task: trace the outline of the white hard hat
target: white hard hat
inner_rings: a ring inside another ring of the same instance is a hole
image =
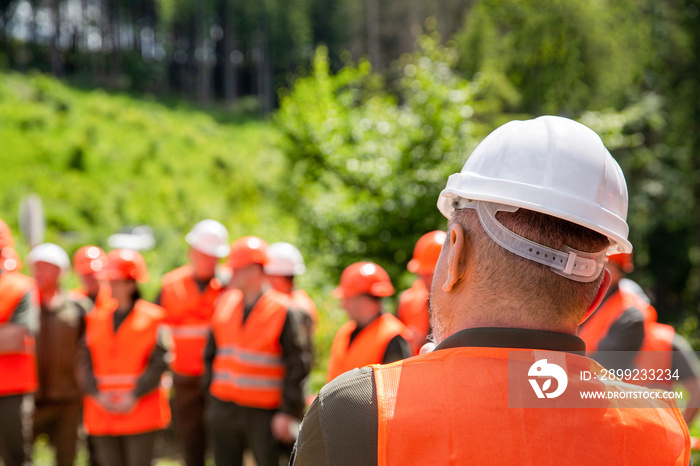
[[[60,268],[65,273],[70,267],[70,260],[68,255],[64,249],[53,243],[43,243],[34,247],[30,252],[27,257],[29,264],[34,264],[37,262],[46,262],[54,265]]]
[[[186,242],[193,248],[205,254],[221,258],[226,257],[230,251],[228,230],[219,221],[208,219],[199,222],[195,225],[186,236]]]
[[[269,275],[292,276],[303,274],[306,270],[305,264],[302,255],[298,249],[290,243],[282,242],[270,244],[267,252],[269,261],[264,267],[264,272]]]
[[[494,219],[498,210],[512,211],[523,208],[566,220],[593,230],[608,237],[611,243],[606,253],[631,252],[633,245],[627,240],[629,229],[627,223],[628,194],[623,172],[594,131],[579,123],[562,117],[544,116],[533,120],[509,122],[495,130],[480,143],[465,164],[461,172],[451,175],[438,200],[438,208],[448,219],[456,208],[475,208],[486,231],[497,243],[514,253],[535,261],[552,265],[554,271],[577,281],[592,281],[600,274],[604,264],[606,250],[596,254],[588,254],[566,248],[561,251],[555,251],[527,240],[509,231]]]

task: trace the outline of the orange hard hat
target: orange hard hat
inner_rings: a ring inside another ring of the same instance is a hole
[[[258,237],[254,236],[246,236],[236,240],[232,244],[228,264],[233,269],[242,268],[254,264],[265,265],[268,261],[268,257],[267,253],[268,245],[265,241]]]
[[[100,271],[100,278],[107,280],[135,280],[141,283],[146,282],[149,277],[145,261],[140,253],[136,251],[128,249],[116,249],[109,252],[106,257],[107,261],[106,266]]]
[[[87,275],[93,273],[100,272],[105,266],[107,262],[107,256],[101,248],[93,245],[87,245],[78,249],[73,256],[73,267],[75,272],[80,275]]]
[[[443,245],[446,238],[446,233],[440,230],[436,230],[425,234],[418,240],[414,249],[412,260],[408,263],[407,268],[409,272],[419,274],[429,274],[434,272]]]
[[[633,253],[620,253],[608,256],[609,263],[615,264],[621,268],[625,273],[630,273],[634,270]]]
[[[22,266],[22,263],[19,255],[14,248],[8,246],[0,249],[0,269],[8,272],[21,270]]]
[[[7,247],[14,247],[14,239],[12,235],[11,231],[8,225],[0,218],[0,249]]]
[[[383,268],[376,264],[371,262],[357,262],[347,267],[341,275],[339,286],[333,292],[333,296],[337,298],[348,298],[362,294],[367,294],[377,297],[387,297],[394,294],[394,288],[391,283],[389,275]]]

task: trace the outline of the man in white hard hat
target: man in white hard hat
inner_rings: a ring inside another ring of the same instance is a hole
[[[460,173],[451,176],[437,203],[448,220],[447,237],[435,271],[430,300],[431,323],[437,346],[433,352],[385,366],[377,365],[345,373],[323,388],[303,421],[292,464],[337,465],[471,464],[488,465],[514,464],[547,465],[689,464],[689,434],[674,399],[658,399],[651,390],[604,378],[603,368],[584,356],[585,344],[575,335],[579,324],[601,301],[610,279],[604,268],[607,253],[629,252],[626,185],[622,171],[594,132],[575,121],[548,115],[534,120],[510,122],[495,130],[476,148]],[[581,393],[594,393],[601,398],[587,402]],[[605,399],[609,392],[617,399]]]
[[[0,268],[0,420],[0,458],[6,466],[22,466],[29,456],[29,446],[31,438],[32,412],[33,403],[31,393],[37,389],[35,342],[34,338],[38,325],[38,313],[36,301],[36,286],[34,280],[18,272],[17,259],[11,264],[4,263]],[[0,218],[0,253],[4,258],[14,245],[14,240],[9,226]]]
[[[281,293],[289,297],[293,308],[304,312],[303,320],[309,322],[309,338],[318,321],[318,311],[314,302],[304,290],[295,288],[295,277],[305,273],[306,268],[302,254],[296,247],[289,243],[283,242],[270,244],[267,252],[268,260],[263,269],[271,286]]]
[[[206,442],[204,418],[206,394],[202,387],[201,378],[204,372],[203,355],[209,332],[209,321],[214,309],[214,304],[223,289],[221,281],[217,276],[217,267],[221,258],[226,257],[230,250],[227,230],[219,221],[208,219],[195,224],[185,238],[190,247],[188,253],[189,263],[164,275],[161,290],[157,301],[166,311],[166,323],[170,328],[173,344],[173,359],[170,365],[173,375],[174,396],[173,413],[175,427],[180,437],[186,466],[204,466]]]
[[[83,336],[85,328],[84,318],[86,311],[76,301],[72,300],[61,286],[61,278],[71,267],[69,256],[60,246],[52,243],[42,243],[33,248],[27,258],[40,295],[40,319],[39,332],[36,340],[39,386],[35,396],[34,425],[34,439],[43,434],[47,436],[55,451],[57,466],[72,466],[76,457],[77,434],[81,416],[82,397],[76,378],[76,368],[75,363],[80,340]]]

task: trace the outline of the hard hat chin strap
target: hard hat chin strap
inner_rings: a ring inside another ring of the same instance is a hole
[[[510,252],[525,258],[550,267],[552,271],[569,279],[581,282],[590,282],[596,280],[603,270],[606,262],[606,249],[597,253],[587,253],[565,246],[560,251],[527,239],[509,230],[498,221],[495,216],[497,211],[514,212],[520,208],[492,202],[467,200],[462,198],[454,202],[453,206],[458,209],[467,208],[472,208],[476,210],[481,224],[488,235],[498,244]]]

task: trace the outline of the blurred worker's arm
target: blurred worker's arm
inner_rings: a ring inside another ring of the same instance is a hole
[[[281,333],[279,341],[282,348],[282,359],[285,366],[285,373],[282,390],[282,404],[279,411],[273,417],[271,424],[271,429],[274,437],[280,441],[290,443],[295,440],[292,432],[291,425],[303,417],[305,405],[304,388],[304,381],[310,372],[311,364],[311,345],[307,326],[303,320],[303,313],[289,308],[287,312],[287,317]]]
[[[34,294],[30,291],[22,298],[15,308],[9,321],[4,324],[0,324],[0,354],[7,353],[21,352],[25,350],[25,336],[30,335],[35,335],[38,330],[38,308],[35,299]]]
[[[388,344],[383,357],[382,364],[387,364],[410,357],[411,353],[408,342],[400,335],[396,335]]]
[[[305,404],[303,388],[304,382],[310,371],[311,365],[311,345],[309,341],[308,334],[298,313],[289,309],[279,340],[282,348],[282,357],[285,370],[281,411],[299,419],[303,417]]]
[[[679,380],[683,387],[688,393],[689,399],[687,400],[686,407],[683,412],[683,416],[687,424],[690,425],[698,412],[700,404],[700,374],[698,370],[698,360],[692,348],[686,340],[678,334],[675,334],[672,343],[673,351],[672,368],[672,372],[678,370]]]
[[[201,379],[202,388],[205,393],[209,393],[209,388],[212,380],[213,362],[215,358],[217,350],[216,343],[213,333],[210,330],[209,337],[207,343],[205,347],[203,358],[204,358],[204,371],[203,375]]]
[[[605,367],[619,369],[632,368],[634,359],[641,347],[644,339],[644,316],[639,309],[632,307],[623,312],[619,319],[611,326],[606,336],[599,342],[597,351],[590,356]]]
[[[163,340],[164,336],[163,331],[159,329],[156,344],[150,356],[145,370],[137,381],[132,395],[137,399],[151,392],[159,387],[162,375],[167,368],[166,356],[167,352],[166,346]]]
[[[376,464],[378,423],[377,412],[377,401],[372,368],[367,367],[360,369],[356,369],[342,374],[324,387],[306,414],[289,465],[336,466],[349,466],[359,464]]]
[[[85,337],[83,337],[80,342],[76,358],[76,378],[79,387],[84,394],[94,396],[98,394],[97,382],[94,374],[91,354],[88,348]]]

